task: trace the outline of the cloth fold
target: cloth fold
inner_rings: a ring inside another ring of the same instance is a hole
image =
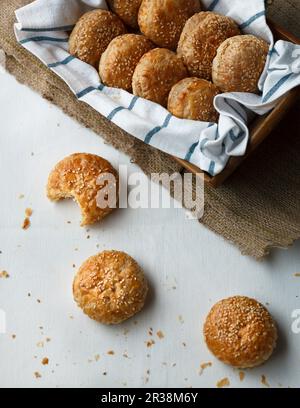
[[[245,254],[260,259],[266,256],[273,247],[287,248],[296,240],[300,238],[300,118],[299,112],[300,104],[299,102],[278,127],[255,153],[235,173],[221,188],[215,189],[207,186],[205,190],[205,212],[200,222],[211,230],[233,243]],[[14,11],[30,2],[30,0],[1,0],[0,5],[0,46],[6,53],[6,69],[20,81],[33,89],[45,98],[61,108],[64,112],[105,139],[110,144],[129,155],[132,159],[146,174],[157,173],[173,173],[181,170],[177,163],[166,154],[157,150],[124,132],[89,106],[79,101],[64,82],[36,58],[17,43],[13,30],[15,20]],[[282,15],[292,17],[286,23],[295,21],[295,25],[290,24],[289,29],[297,33],[300,14],[300,5],[298,0],[275,0],[270,7],[270,12],[281,21]]]
[[[233,17],[243,32],[258,35],[270,44],[270,50],[266,66],[259,83],[262,95],[243,93],[230,93],[219,95],[215,98],[215,106],[220,114],[219,124],[179,119],[172,115],[163,107],[119,89],[115,89],[104,86],[100,81],[98,73],[94,68],[71,56],[68,52],[68,32],[77,21],[80,15],[96,7],[107,8],[105,0],[37,0],[16,11],[17,22],[15,26],[15,33],[19,43],[38,58],[65,81],[79,100],[85,102],[111,121],[130,134],[159,150],[186,160],[196,165],[213,176],[220,173],[225,167],[230,157],[245,155],[249,139],[248,124],[254,113],[261,115],[271,110],[279,98],[291,89],[300,85],[300,47],[284,41],[274,42],[272,33],[267,25],[266,20],[264,0],[254,0],[246,3],[239,0],[202,0],[205,9]]]

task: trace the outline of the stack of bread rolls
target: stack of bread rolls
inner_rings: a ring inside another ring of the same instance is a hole
[[[229,17],[212,12],[204,11],[199,0],[109,0],[110,11],[97,9],[83,15],[76,25],[70,37],[69,46],[70,53],[85,62],[97,68],[102,82],[109,87],[120,88],[166,107],[175,117],[208,122],[218,122],[218,114],[214,107],[214,97],[222,92],[243,92],[258,93],[258,81],[264,69],[270,44],[253,35],[243,35],[235,21]]]

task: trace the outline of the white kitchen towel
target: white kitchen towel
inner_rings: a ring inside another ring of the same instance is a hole
[[[65,81],[79,100],[88,104],[121,128],[137,138],[165,152],[191,162],[210,174],[215,175],[221,172],[231,156],[241,156],[245,154],[249,138],[248,124],[254,113],[261,115],[271,110],[282,95],[300,84],[300,46],[283,41],[274,42],[272,34],[267,25],[264,0],[243,1],[239,0],[202,0],[205,9],[232,17],[239,25],[243,32],[258,35],[270,43],[270,50],[266,66],[259,83],[261,95],[242,93],[230,93],[219,95],[215,98],[215,106],[220,115],[218,124],[180,119],[176,118],[161,106],[122,90],[104,86],[100,81],[98,72],[92,67],[68,54],[68,33],[82,14],[94,8],[107,8],[105,0],[37,0],[16,11],[15,35],[19,43],[38,58]]]

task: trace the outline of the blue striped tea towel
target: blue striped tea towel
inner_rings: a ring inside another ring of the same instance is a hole
[[[20,44],[37,57],[66,82],[79,100],[88,104],[128,133],[158,149],[191,162],[210,174],[215,175],[221,172],[231,156],[241,156],[245,154],[249,137],[248,124],[254,113],[261,115],[271,110],[282,95],[300,84],[300,46],[283,41],[274,42],[272,34],[266,23],[264,0],[243,1],[239,0],[202,0],[202,4],[208,10],[232,17],[240,26],[243,32],[258,35],[270,43],[270,50],[266,66],[259,83],[261,95],[242,93],[230,93],[219,95],[215,98],[215,107],[220,112],[219,124],[179,119],[173,116],[165,109],[159,105],[133,95],[125,91],[104,86],[100,81],[96,69],[73,57],[68,52],[68,33],[82,14],[94,8],[107,8],[105,0],[37,0],[16,11],[15,35]]]

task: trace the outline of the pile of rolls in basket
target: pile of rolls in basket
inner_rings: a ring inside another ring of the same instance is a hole
[[[99,9],[84,14],[77,23],[70,37],[69,46],[70,54],[97,68],[102,82],[109,87],[120,88],[166,107],[175,117],[208,122],[217,122],[219,116],[214,107],[214,97],[221,92],[258,92],[258,82],[265,66],[269,45],[262,39],[252,35],[242,35],[238,25],[232,18],[203,10],[199,0],[166,0],[162,1],[144,0],[108,0],[111,11]]]

